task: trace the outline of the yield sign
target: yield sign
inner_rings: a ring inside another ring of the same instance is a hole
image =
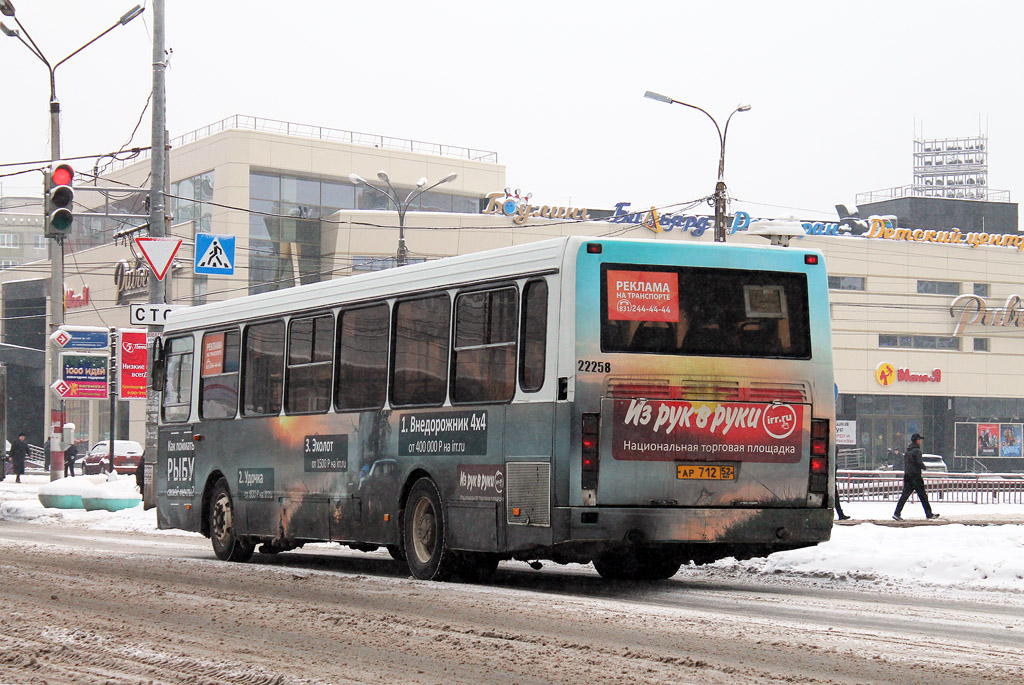
[[[151,269],[158,280],[162,280],[169,268],[177,251],[181,244],[182,240],[178,238],[163,238],[144,237],[135,239],[136,243],[146,259]]]

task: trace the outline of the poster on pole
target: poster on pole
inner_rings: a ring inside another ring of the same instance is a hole
[[[108,355],[100,353],[71,353],[65,352],[60,354],[59,366],[60,370],[60,378],[51,387],[63,399],[100,399],[108,397]]]
[[[147,332],[142,329],[120,329],[120,343],[118,347],[118,397],[122,400],[145,400],[147,396]]]

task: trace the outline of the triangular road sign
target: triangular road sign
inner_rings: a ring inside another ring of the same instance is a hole
[[[134,240],[143,254],[151,269],[158,280],[162,280],[167,272],[182,241],[180,238],[165,238],[141,237]]]

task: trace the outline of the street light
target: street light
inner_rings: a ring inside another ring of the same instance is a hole
[[[20,30],[14,30],[0,24],[0,30],[9,37],[17,38],[27,49],[48,68],[50,83],[50,126],[51,160],[54,164],[61,158],[60,137],[60,104],[56,96],[55,72],[58,67],[117,27],[125,25],[141,14],[145,9],[137,5],[124,14],[111,26],[53,65],[49,61],[17,17],[11,0],[0,0],[0,15],[13,18]],[[64,270],[63,237],[55,237],[50,244],[48,252],[51,268],[50,298],[49,307],[51,333],[64,323],[64,294],[63,290]],[[59,432],[54,431],[51,438],[50,476],[52,481],[63,476],[62,460],[63,449]],[[48,367],[52,375],[57,368],[55,347],[47,345]],[[63,401],[61,401],[59,426],[63,424]],[[49,408],[50,395],[46,392],[46,403]]]
[[[382,170],[377,173],[378,179],[387,185],[387,190],[370,183],[354,172],[349,175],[350,181],[356,185],[364,185],[378,192],[388,198],[397,207],[400,231],[397,255],[397,266],[406,266],[408,251],[406,246],[404,230],[405,215],[412,201],[424,193],[440,185],[453,181],[457,178],[457,173],[452,173],[427,187],[428,180],[424,177],[420,178],[415,187],[406,197],[404,201],[399,201],[397,191],[392,185],[387,173]]]
[[[751,110],[751,105],[741,105],[732,111],[727,119],[724,129],[720,128],[716,120],[708,112],[701,108],[652,91],[647,91],[643,97],[670,104],[677,104],[697,110],[705,114],[715,126],[720,140],[720,157],[718,171],[718,179],[714,196],[715,204],[715,242],[725,242],[726,238],[725,227],[725,221],[726,185],[724,181],[724,166],[726,139],[729,123],[733,115],[738,112],[745,112]]]

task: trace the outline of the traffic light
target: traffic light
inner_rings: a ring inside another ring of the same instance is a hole
[[[49,238],[62,238],[70,235],[73,220],[72,207],[74,196],[74,191],[71,185],[74,177],[74,171],[69,164],[60,164],[46,174],[45,192],[46,190],[45,210],[46,218],[44,235]]]

